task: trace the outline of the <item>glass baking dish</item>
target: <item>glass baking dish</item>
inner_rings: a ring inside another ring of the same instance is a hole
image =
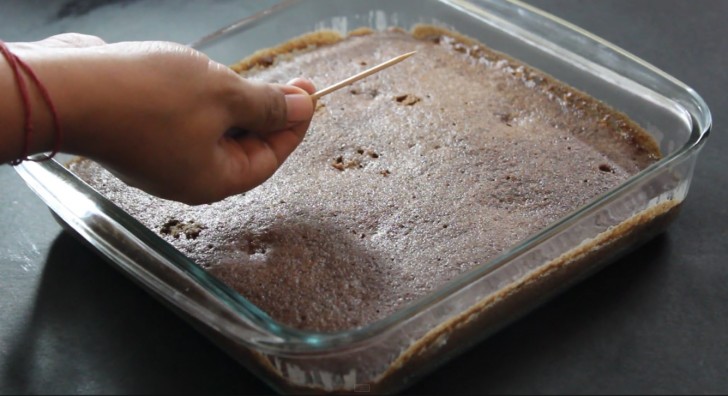
[[[673,220],[687,194],[696,158],[711,128],[711,117],[705,102],[689,87],[627,52],[583,30],[528,5],[516,1],[494,0],[454,0],[354,1],[322,0],[314,2],[286,1],[192,43],[216,61],[231,64],[261,48],[267,48],[317,29],[333,29],[343,33],[363,25],[379,30],[394,26],[407,29],[421,23],[437,25],[465,34],[549,74],[623,112],[647,130],[658,143],[664,158],[619,186],[506,251],[384,319],[354,330],[331,333],[300,331],[276,322],[246,299],[210,275],[154,233],[77,178],[58,162],[25,162],[15,169],[31,188],[44,200],[60,223],[99,252],[115,266],[186,319],[279,392],[395,392],[558,293],[663,230]]]

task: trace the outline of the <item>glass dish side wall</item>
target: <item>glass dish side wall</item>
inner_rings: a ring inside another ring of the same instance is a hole
[[[659,189],[652,186],[664,173],[657,174],[645,181],[645,187],[628,191],[605,206],[598,206],[588,215],[571,224],[562,225],[563,229],[512,258],[501,263],[496,271],[474,279],[445,299],[392,328],[358,343],[320,351],[272,351],[261,344],[271,342],[272,336],[239,318],[212,295],[164,262],[156,252],[137,246],[118,232],[118,228],[102,220],[106,215],[89,203],[77,205],[76,196],[56,187],[67,186],[58,174],[32,169],[45,167],[50,164],[30,163],[22,167],[21,174],[58,215],[71,221],[68,226],[79,233],[97,233],[83,237],[106,255],[114,264],[179,313],[249,369],[280,391],[285,392],[353,390],[362,387],[378,392],[389,392],[401,389],[456,354],[542,303],[550,296],[605,264],[615,254],[664,229],[678,208],[672,207],[656,219],[647,218],[640,226],[646,229],[638,237],[629,235],[596,252],[594,257],[586,256],[577,262],[575,270],[547,277],[538,288],[512,294],[493,309],[493,297],[502,287],[528,278],[533,269],[543,268],[544,263],[580,245],[579,241],[620,222],[622,216],[636,207],[650,206],[656,200],[678,204],[687,190],[684,178],[680,187],[655,196]],[[694,161],[695,155],[681,162],[681,174],[688,174]],[[112,249],[100,247],[98,243],[112,245]],[[81,209],[85,215],[70,213]]]
[[[366,390],[384,392],[397,390],[550,297],[667,226],[687,193],[696,156],[710,125],[710,116],[703,102],[690,89],[641,61],[592,37],[526,7],[502,1],[435,1],[373,2],[321,1],[306,3],[294,3],[199,47],[213,58],[230,64],[260,48],[271,46],[316,29],[331,28],[343,31],[366,25],[380,30],[392,25],[408,28],[417,23],[435,23],[466,34],[548,73],[621,110],[643,126],[657,139],[666,159],[572,215],[512,249],[499,258],[472,271],[433,294],[380,323],[355,331],[328,335],[287,334],[275,331],[274,325],[241,310],[236,301],[225,300],[207,284],[198,284],[196,275],[184,272],[153,244],[136,234],[119,213],[112,213],[57,164],[27,163],[18,168],[19,173],[47,204],[67,224],[116,265],[185,316],[232,355],[280,391],[307,391]]]

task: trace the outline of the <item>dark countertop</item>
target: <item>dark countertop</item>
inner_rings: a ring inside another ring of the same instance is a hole
[[[639,56],[685,82],[703,96],[712,111],[715,127],[697,163],[695,178],[682,212],[667,232],[439,369],[407,392],[414,393],[728,393],[728,179],[725,172],[728,137],[723,129],[723,117],[728,111],[728,71],[727,23],[728,2],[671,0],[629,1],[531,0],[533,4],[577,24]],[[77,393],[271,393],[270,389],[80,242],[61,230],[43,203],[25,185],[9,165],[1,165],[0,174],[0,394]],[[0,3],[0,38],[7,41],[32,40],[68,30],[100,35],[108,41],[158,39],[186,42],[269,5],[274,1],[246,2],[241,0],[191,1],[78,0],[70,1],[6,0]]]

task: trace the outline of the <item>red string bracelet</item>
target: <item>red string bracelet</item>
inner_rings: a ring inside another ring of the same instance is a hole
[[[13,72],[21,98],[24,110],[24,136],[22,152],[21,156],[17,159],[10,162],[11,165],[19,165],[23,160],[38,161],[44,161],[49,160],[55,156],[60,149],[63,137],[60,120],[55,106],[47,89],[30,66],[11,51],[4,42],[0,39],[0,51],[7,60]],[[21,69],[29,76],[40,92],[43,99],[50,111],[52,116],[54,127],[54,144],[51,153],[39,158],[29,158],[30,145],[32,140],[33,130],[31,101],[25,79],[21,71]]]
[[[24,136],[22,152],[21,156],[18,159],[11,161],[11,165],[17,165],[21,163],[24,158],[27,158],[32,134],[32,118],[30,102],[28,91],[26,85],[25,80],[20,71],[16,56],[12,53],[4,42],[0,40],[0,50],[9,64],[14,75],[22,101],[24,114]]]

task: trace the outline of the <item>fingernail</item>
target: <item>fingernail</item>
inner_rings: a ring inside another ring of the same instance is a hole
[[[313,103],[310,96],[301,94],[287,94],[285,98],[287,109],[287,120],[290,122],[294,122],[305,121],[311,118],[313,111]]]

